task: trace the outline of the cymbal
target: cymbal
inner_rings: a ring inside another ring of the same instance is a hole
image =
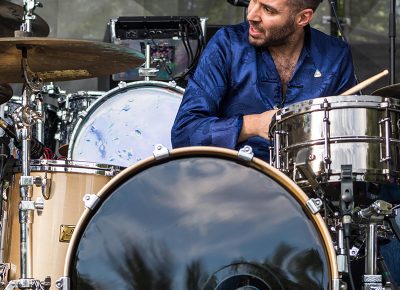
[[[107,75],[128,70],[140,66],[144,61],[144,55],[138,51],[109,43],[84,40],[62,39],[30,37],[23,37],[21,38],[0,38],[0,83],[19,83],[24,82],[23,73],[21,66],[22,53],[20,48],[24,47],[28,49],[27,56],[28,64],[31,71],[44,81],[63,81],[81,79]]]
[[[373,92],[372,95],[375,95],[385,97],[389,97],[400,98],[400,83],[395,84],[391,85],[379,89]]]
[[[11,2],[0,0],[0,37],[14,37],[14,31],[19,30],[22,23],[23,23],[24,7],[18,5]],[[49,35],[49,27],[47,23],[38,15],[34,14],[36,18],[32,22],[32,30],[33,36],[41,37],[45,37]]]

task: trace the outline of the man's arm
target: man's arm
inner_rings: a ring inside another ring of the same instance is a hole
[[[250,138],[250,137],[259,136],[266,139],[269,139],[269,129],[272,119],[273,115],[278,111],[276,110],[270,110],[264,112],[260,114],[247,115],[243,116],[243,122],[239,137],[237,142],[242,142]]]
[[[231,148],[235,148],[242,125],[242,115],[230,117],[221,116],[221,104],[229,89],[230,69],[230,63],[232,55],[229,34],[224,28],[216,33],[207,46],[203,53],[198,65],[195,73],[190,80],[185,92],[171,132],[171,140],[174,148],[179,147],[201,145],[210,145]]]

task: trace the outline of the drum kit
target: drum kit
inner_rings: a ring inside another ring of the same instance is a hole
[[[0,158],[2,179],[0,258],[0,289],[217,289],[305,289],[346,289],[346,281],[353,287],[352,262],[366,260],[360,283],[363,289],[395,289],[395,283],[386,272],[385,264],[377,251],[378,242],[399,234],[395,219],[395,208],[384,195],[385,186],[394,188],[398,197],[400,155],[400,105],[398,84],[383,88],[370,96],[356,95],[320,98],[290,105],[278,111],[271,124],[271,165],[254,158],[250,146],[237,151],[213,147],[190,147],[171,150],[169,131],[185,90],[172,83],[146,80],[120,84],[109,92],[84,91],[68,94],[51,82],[107,75],[141,65],[145,59],[141,53],[118,46],[91,41],[47,38],[49,27],[33,10],[40,4],[35,0],[24,0],[24,7],[5,1],[0,3],[0,61],[3,65],[0,77],[0,101],[4,102],[5,120],[0,119],[0,126],[5,132]],[[24,83],[23,97],[14,97],[9,83]],[[59,152],[57,161],[44,145],[50,143]],[[18,150],[13,148],[8,138],[13,138]],[[15,158],[8,158],[7,150],[12,151]],[[148,56],[145,69],[150,70]]]

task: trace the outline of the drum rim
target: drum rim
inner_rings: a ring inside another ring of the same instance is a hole
[[[67,156],[70,159],[72,159],[73,153],[75,146],[76,140],[81,130],[83,125],[98,107],[100,106],[112,96],[114,95],[119,91],[124,90],[128,90],[131,88],[135,88],[140,87],[144,88],[147,86],[152,87],[163,88],[167,88],[173,90],[181,95],[182,97],[185,90],[174,83],[170,82],[152,81],[137,81],[128,83],[122,82],[116,87],[106,92],[94,101],[83,113],[84,117],[79,119],[75,126],[74,130],[72,132],[70,139]]]
[[[366,108],[383,110],[388,109],[391,111],[400,111],[400,100],[393,98],[370,95],[351,95],[347,96],[331,96],[309,99],[293,103],[279,110],[272,118],[270,131],[273,132],[276,125],[286,120],[303,114],[317,112],[323,112],[325,109],[330,110],[352,108]],[[321,106],[326,99],[330,107],[325,108]],[[388,103],[388,107],[380,107],[381,103]]]
[[[339,278],[339,274],[336,265],[337,265],[336,254],[329,231],[322,217],[319,213],[313,215],[305,203],[310,199],[291,179],[275,168],[257,157],[247,163],[252,167],[262,172],[271,178],[284,188],[289,191],[292,195],[300,204],[308,217],[319,231],[320,239],[323,243],[324,253],[328,261],[328,270],[331,280],[330,288],[332,289],[334,284]],[[97,207],[101,205],[112,192],[122,183],[132,176],[130,173],[135,174],[155,165],[159,162],[162,164],[163,160],[157,160],[153,155],[129,167],[124,170],[105,185],[96,195],[100,199],[93,211],[86,208],[77,223],[68,247],[64,268],[64,277],[70,277],[74,255],[79,244],[80,238],[93,215],[95,214]],[[182,157],[195,155],[224,157],[241,161],[237,151],[225,148],[209,146],[194,146],[192,147],[186,147],[170,150],[168,157],[164,160],[171,160]]]
[[[33,172],[57,172],[74,173],[95,174],[109,176],[114,176],[126,168],[120,166],[105,164],[83,161],[79,161],[67,159],[63,160],[36,159],[35,159],[31,159],[30,162],[30,170]],[[16,173],[22,172],[21,166],[22,165],[18,164],[13,168],[13,172]]]

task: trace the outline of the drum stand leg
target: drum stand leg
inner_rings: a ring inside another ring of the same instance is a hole
[[[374,222],[370,222],[367,233],[366,253],[365,268],[365,273],[363,276],[363,289],[368,290],[383,289],[382,280],[382,275],[377,275],[377,224]]]
[[[32,278],[32,259],[31,255],[32,251],[31,245],[32,229],[32,219],[34,210],[43,210],[43,202],[35,202],[31,200],[34,180],[30,173],[31,125],[38,116],[29,106],[29,100],[27,91],[32,92],[38,91],[40,82],[32,82],[28,76],[29,72],[27,57],[28,47],[21,47],[22,58],[21,65],[24,75],[26,83],[26,87],[23,93],[22,100],[22,108],[16,117],[17,121],[15,122],[18,128],[17,133],[18,138],[22,140],[22,175],[20,179],[20,194],[21,200],[19,206],[20,238],[20,279],[9,282],[5,290],[9,290],[17,288],[22,289],[45,289],[48,285],[43,285],[39,280]],[[26,0],[23,2],[34,2],[37,0]],[[43,284],[48,284],[47,281]]]

